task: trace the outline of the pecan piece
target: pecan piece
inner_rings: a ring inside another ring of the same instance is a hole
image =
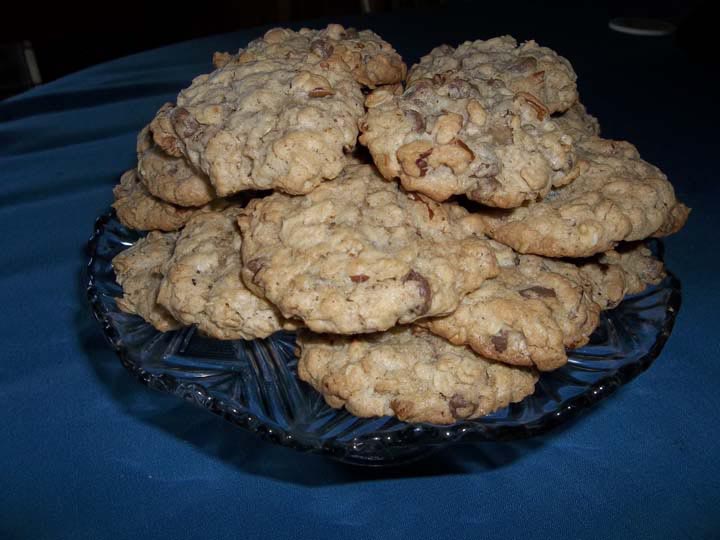
[[[316,87],[308,92],[309,97],[314,98],[319,98],[334,95],[335,92],[331,89],[319,87]]]
[[[557,295],[553,289],[540,286],[532,286],[525,289],[519,291],[519,294],[525,298],[555,298]]]
[[[522,98],[535,110],[536,114],[538,120],[543,121],[550,114],[549,110],[542,101],[533,95],[527,92],[522,91],[516,93],[516,98]]]

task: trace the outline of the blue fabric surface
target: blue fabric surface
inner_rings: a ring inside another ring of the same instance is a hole
[[[456,447],[418,464],[386,471],[354,468],[270,445],[198,409],[139,385],[121,366],[88,313],[80,280],[86,242],[96,216],[108,208],[119,173],[133,165],[135,133],[196,74],[208,71],[213,50],[234,50],[261,33],[258,29],[180,44],[97,66],[0,103],[0,444],[0,538],[378,538],[385,535],[397,538],[711,538],[720,536],[720,501],[718,317],[718,246],[720,185],[717,178],[717,73],[690,60],[667,39],[638,38],[611,33],[600,13],[568,24],[539,11],[518,21],[511,9],[490,16],[457,2],[444,14],[384,17],[349,22],[378,29],[411,62],[435,45],[509,32],[556,48],[576,65],[584,102],[601,120],[606,136],[631,140],[674,181],[679,197],[695,209],[685,230],[666,241],[666,262],[683,282],[684,302],[668,345],[651,369],[579,420],[544,437],[516,443],[479,444]]]

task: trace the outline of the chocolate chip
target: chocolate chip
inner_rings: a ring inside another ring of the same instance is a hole
[[[555,291],[553,289],[540,286],[533,286],[519,291],[520,295],[526,298],[553,298],[557,296]]]
[[[200,129],[200,125],[192,116],[188,110],[183,107],[177,107],[171,114],[171,119],[173,127],[180,137],[189,138]]]
[[[446,75],[445,74],[437,73],[439,74],[435,74],[432,78],[433,83],[437,85],[441,85],[445,83],[446,79]]]
[[[421,114],[417,111],[413,109],[408,109],[404,111],[405,117],[412,122],[414,131],[419,132],[424,132],[426,128],[426,123],[424,119]]]
[[[491,337],[491,341],[495,349],[499,353],[503,353],[507,348],[508,342],[507,331],[503,330],[496,335]]]
[[[477,404],[474,404],[468,401],[460,394],[454,394],[449,401],[449,409],[452,416],[457,419],[467,418],[473,414],[477,408]]]
[[[313,89],[309,91],[308,95],[312,98],[319,98],[334,95],[335,92],[331,89],[319,87]]]
[[[262,258],[258,258],[250,261],[245,265],[253,274],[252,281],[256,283],[256,277],[259,272],[263,269],[266,263],[266,259]]]
[[[321,58],[327,59],[332,55],[334,51],[334,47],[328,40],[322,39],[316,39],[310,43],[310,48],[313,53]]]
[[[421,274],[412,269],[403,279],[403,283],[410,281],[416,282],[421,296],[423,299],[423,303],[419,310],[418,314],[424,314],[428,312],[430,308],[432,299],[432,293],[430,285],[426,278]]]
[[[357,275],[351,275],[350,278],[352,282],[359,283],[367,281],[369,278],[369,276],[363,274],[359,274]]]

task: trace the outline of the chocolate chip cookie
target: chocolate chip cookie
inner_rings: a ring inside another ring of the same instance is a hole
[[[112,264],[116,274],[117,283],[122,286],[123,296],[116,299],[117,306],[123,311],[130,314],[138,315],[148,322],[158,330],[164,332],[179,328],[181,325],[164,307],[157,303],[158,292],[163,276],[163,267],[171,257],[175,244],[177,233],[164,233],[153,231],[130,247],[119,254],[113,259]]]
[[[484,280],[497,274],[498,268],[493,251],[483,234],[479,219],[456,204],[440,204],[419,195],[407,195],[394,183],[384,182],[372,166],[347,166],[337,181],[325,183],[304,197],[294,197],[279,193],[251,201],[239,219],[242,235],[243,279],[248,287],[277,306],[286,318],[300,318],[314,331],[346,334],[385,330],[399,323],[408,323],[420,318],[449,313],[455,309],[463,296],[479,287]]]
[[[553,188],[542,201],[510,210],[479,209],[479,214],[485,223],[490,236],[522,253],[530,253],[554,257],[587,257],[613,248],[618,242],[640,240],[651,236],[658,237],[676,232],[684,225],[690,210],[676,199],[672,185],[658,168],[641,159],[637,149],[628,142],[608,140],[593,136],[585,136],[577,144],[580,172],[578,178],[569,185]]]
[[[446,424],[487,415],[531,394],[538,377],[533,370],[493,362],[479,356],[466,347],[453,345],[443,339],[418,329],[399,327],[384,333],[347,337],[301,333],[298,339],[300,354],[298,376],[320,392],[331,407],[344,408],[359,417],[396,416],[402,421]]]
[[[136,168],[123,173],[119,183],[113,190],[115,200],[112,206],[115,210],[118,218],[122,224],[131,229],[145,231],[149,230],[172,231],[179,229],[191,218],[198,213],[209,210],[211,206],[207,205],[198,208],[178,206],[153,196],[148,190],[138,176]],[[214,205],[221,205],[222,201],[216,201]]]
[[[283,319],[275,308],[266,301],[250,292],[240,279],[240,249],[242,241],[236,221],[239,209],[234,206],[220,212],[209,212],[198,215],[191,219],[179,235],[172,256],[163,267],[164,278],[160,285],[156,300],[176,319],[186,325],[196,324],[201,333],[217,339],[245,339],[264,338],[282,329],[295,329],[298,325]]]
[[[197,171],[182,157],[175,157],[166,153],[154,143],[151,132],[149,127],[145,127],[138,136],[137,146],[138,162],[137,171],[142,182],[150,193],[163,201],[184,207],[197,207],[202,206],[217,198],[213,187],[206,175]]]
[[[464,298],[456,311],[445,317],[426,320],[419,324],[457,345],[467,345],[485,357],[515,365],[533,366],[543,371],[555,370],[567,362],[566,350],[584,345],[597,325],[601,309],[608,309],[616,306],[626,294],[638,293],[648,285],[657,283],[663,276],[662,264],[652,257],[648,249],[643,246],[634,246],[622,253],[610,252],[591,260],[572,262],[530,255],[519,255],[505,246],[493,243],[501,269],[498,277],[485,281],[480,288]]]
[[[172,155],[184,155],[195,168],[208,176],[217,194],[222,197],[247,189],[276,189],[292,194],[304,194],[315,188],[321,181],[337,177],[344,165],[343,155],[355,148],[358,131],[357,122],[364,112],[362,84],[372,86],[386,82],[398,82],[404,75],[404,64],[391,47],[370,32],[350,33],[338,25],[331,25],[322,31],[273,29],[235,56],[216,55],[217,71],[195,78],[192,84],[178,95],[176,106],[161,108],[151,126],[154,139],[163,150]]]
[[[573,138],[554,121],[550,113],[571,106],[577,98],[572,70],[564,59],[533,43],[517,47],[512,38],[500,38],[486,42],[467,43],[456,49],[445,46],[436,49],[409,71],[407,88],[385,87],[376,90],[365,100],[368,111],[360,124],[361,131],[360,142],[368,147],[378,168],[387,180],[398,178],[405,189],[423,193],[440,202],[458,193],[489,206],[510,208],[543,198],[552,187],[569,184],[577,175]],[[534,66],[543,76],[531,84],[522,70],[523,66]]]

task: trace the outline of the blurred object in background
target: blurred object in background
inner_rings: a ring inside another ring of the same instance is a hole
[[[31,42],[26,40],[20,42],[0,43],[0,100],[31,88],[42,82],[34,51]]]

